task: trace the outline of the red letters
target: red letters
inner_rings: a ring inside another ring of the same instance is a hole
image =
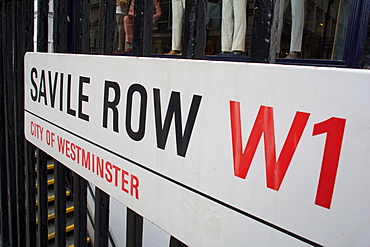
[[[234,175],[241,178],[245,179],[263,133],[264,139],[264,144],[267,187],[278,191],[280,187],[294,154],[307,123],[310,115],[309,113],[297,112],[294,118],[278,159],[276,161],[276,149],[274,127],[273,107],[261,106],[258,113],[244,151],[242,149],[242,133],[240,107],[240,102],[230,101],[230,112],[233,154],[234,164]],[[315,204],[325,208],[330,209],[339,161],[346,120],[333,117],[325,121],[314,125],[312,136],[327,133],[321,169],[316,196]]]
[[[232,137],[234,164],[234,175],[241,178],[245,179],[262,135],[264,133],[264,144],[266,168],[267,187],[278,191],[280,187],[303,132],[310,115],[309,113],[297,112],[295,116],[282,149],[278,160],[276,160],[276,154],[274,126],[273,111],[272,107],[261,106],[258,113],[244,152],[242,152],[242,135],[240,109],[240,103],[238,102],[230,101],[231,126],[232,132]]]
[[[315,204],[326,208],[330,209],[334,188],[340,155],[344,132],[346,120],[344,119],[333,117],[329,119],[320,123],[315,124],[313,131],[313,136],[322,134],[327,133],[323,157],[319,180],[316,197]]]
[[[139,200],[139,178],[134,175],[115,165],[109,161],[105,160],[97,155],[86,150],[75,143],[61,137],[57,136],[58,151],[65,156],[88,170],[97,177],[106,181],[106,182],[114,184],[115,187],[119,188],[121,185],[120,189],[127,194]]]

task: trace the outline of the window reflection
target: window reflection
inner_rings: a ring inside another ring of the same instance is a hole
[[[278,58],[321,59],[338,60],[342,59],[351,0],[281,0],[279,7],[278,43],[277,41],[276,52]],[[205,54],[211,56],[250,56],[254,4],[254,0],[209,0],[207,4],[208,10],[206,17],[206,26],[207,40]],[[180,55],[181,51],[183,20],[185,4],[185,0],[154,0],[153,17],[153,27],[152,54]],[[116,19],[115,49],[117,53],[131,53],[133,20],[133,0],[117,0]],[[99,0],[91,0],[91,15],[90,50],[95,53],[99,44]]]
[[[339,60],[343,57],[344,37],[348,19],[350,0],[305,0],[291,0],[289,5],[285,0],[284,7],[283,21],[279,51],[279,57],[286,57],[308,59],[334,59]],[[292,50],[292,46],[294,46],[294,36],[298,35],[294,32],[295,28],[302,28],[302,42],[300,51],[292,55],[296,48]],[[297,10],[299,1],[304,4],[304,8]],[[305,22],[298,27],[296,23],[303,19]],[[299,16],[304,13],[304,16]]]

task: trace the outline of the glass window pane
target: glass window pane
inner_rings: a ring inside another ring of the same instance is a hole
[[[285,58],[320,59],[333,60],[341,60],[343,56],[344,43],[346,36],[348,19],[350,8],[351,0],[284,0],[280,5],[280,14],[282,26],[280,26],[280,33],[281,37],[280,44],[277,48],[278,57]]]

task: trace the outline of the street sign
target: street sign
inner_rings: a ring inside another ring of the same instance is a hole
[[[370,72],[364,70],[244,63],[108,56],[28,53],[26,57],[25,80],[25,134],[27,139],[80,175],[189,246],[298,246],[313,245],[336,246],[364,246],[370,242],[370,165],[370,112],[369,108]]]

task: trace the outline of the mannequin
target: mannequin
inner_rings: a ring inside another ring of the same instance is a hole
[[[172,48],[170,52],[164,54],[169,55],[180,55],[182,47],[181,48],[181,43],[183,19],[185,7],[185,0],[172,0]]]
[[[221,48],[222,52],[217,55],[222,56],[244,56],[245,52],[245,41],[247,25],[247,16],[246,14],[247,0],[222,0],[222,14],[221,37]]]
[[[292,13],[292,27],[291,34],[290,51],[286,58],[297,58],[300,52],[301,52],[304,21],[304,0],[290,0]],[[286,7],[288,6],[289,0],[281,0],[279,6],[279,22],[277,32],[278,32],[276,52],[278,55],[280,52],[280,48],[282,31],[283,27],[283,18]]]
[[[118,45],[117,49],[118,51],[123,50],[124,38],[124,31],[123,22],[124,14],[121,8],[121,4],[124,2],[121,0],[116,0],[116,17],[117,33]]]
[[[132,53],[133,32],[134,18],[134,0],[132,0],[128,13],[129,14],[125,16],[123,21],[124,25],[124,29],[126,34],[126,43],[128,47],[129,48],[123,52],[126,53]],[[155,12],[153,15],[153,24],[158,21],[162,13],[161,7],[160,4],[160,0],[153,0],[154,2],[154,6]]]

